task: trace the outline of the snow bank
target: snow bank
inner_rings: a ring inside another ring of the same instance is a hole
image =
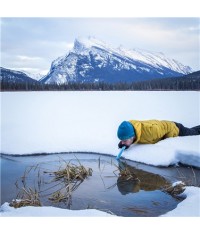
[[[117,147],[118,141],[116,134],[118,126],[123,120],[137,119],[142,120],[154,119],[163,120],[171,120],[179,122],[188,127],[199,125],[199,92],[134,92],[130,91],[118,92],[25,92],[1,93],[1,152],[8,154],[24,154],[43,153],[68,152],[79,151],[104,153],[116,156],[119,151]],[[136,145],[124,152],[123,157],[140,162],[159,166],[166,166],[180,162],[194,166],[200,167],[200,136],[194,136],[190,137],[180,137],[167,139],[153,145]]]
[[[23,207],[15,209],[15,208],[9,206],[9,203],[5,203],[0,207],[1,216],[8,217],[12,216],[13,217],[31,216],[32,217],[50,217],[48,216],[55,217],[107,217],[116,216],[109,213],[100,211],[95,209],[79,210],[74,210],[64,209],[48,206],[50,207],[35,207],[31,206]]]
[[[166,217],[180,216],[183,217],[199,217],[200,215],[200,188],[195,187],[191,186],[192,187],[186,187],[186,189],[180,196],[186,197],[186,199],[182,201],[182,202],[178,204],[177,208],[161,216]]]

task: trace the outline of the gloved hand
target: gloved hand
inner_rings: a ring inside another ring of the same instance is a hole
[[[126,144],[122,144],[121,140],[118,145],[118,148],[121,148],[125,146],[126,148],[124,149],[128,149],[130,147],[125,145]]]

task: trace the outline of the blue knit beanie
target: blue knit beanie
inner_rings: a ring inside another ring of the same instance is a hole
[[[131,138],[135,136],[135,131],[133,126],[130,122],[126,121],[123,121],[119,126],[118,128],[117,135],[120,140],[125,140]]]

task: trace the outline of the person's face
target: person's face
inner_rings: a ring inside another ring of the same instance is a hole
[[[129,146],[133,143],[134,137],[124,140],[121,140],[121,143],[124,145]]]

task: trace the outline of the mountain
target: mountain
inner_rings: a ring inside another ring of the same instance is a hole
[[[194,72],[182,77],[182,78],[186,79],[189,79],[195,81],[199,81],[200,83],[200,71],[195,71],[197,72]]]
[[[130,83],[130,82],[153,79],[154,78],[175,77],[191,73],[192,69],[188,66],[185,66],[176,60],[167,58],[163,53],[157,53],[141,50],[130,50],[120,47],[115,49],[105,43],[94,38],[90,37],[86,39],[76,39],[72,50],[64,56],[60,57],[52,62],[49,73],[40,80],[42,82],[48,84],[62,84],[70,82],[103,82],[107,83],[126,82]]]
[[[12,83],[35,83],[36,81],[28,76],[24,73],[19,71],[12,70],[1,67],[0,68],[0,80],[1,82]]]
[[[190,73],[190,74],[178,77],[174,77],[158,79],[152,79],[148,81],[144,81],[133,83],[131,89],[140,90],[194,90],[199,91],[200,89],[200,71],[195,71],[197,72]]]
[[[32,73],[25,71],[22,70],[21,72],[25,73],[27,76],[37,81],[41,80],[44,76],[43,74],[37,73]]]

